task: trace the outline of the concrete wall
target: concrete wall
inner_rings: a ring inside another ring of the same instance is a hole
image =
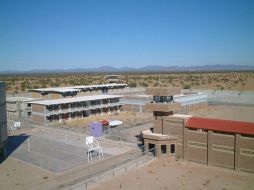
[[[228,168],[243,171],[254,172],[254,136],[248,137],[242,136],[239,134],[222,133],[210,131],[206,132],[191,130],[187,129],[187,135],[185,140],[187,145],[186,148],[186,160],[193,161],[210,165]],[[236,138],[238,134],[240,138]],[[178,155],[181,156],[181,154]]]
[[[52,93],[54,92],[50,93],[49,97],[50,96],[49,100],[50,98],[51,100],[54,99],[58,99],[62,98],[62,95],[58,93]]]
[[[183,137],[183,129],[185,121],[183,118],[177,118],[169,116],[167,116],[165,117],[164,126],[164,134],[168,134],[177,135],[179,139],[182,139]]]
[[[178,110],[179,109],[181,105],[178,103],[152,103],[149,102],[145,103],[145,109],[148,110],[152,111],[167,112],[175,110]]]
[[[252,137],[247,137],[241,136],[240,139],[240,158],[239,169],[243,171],[254,172],[254,136]]]
[[[163,124],[163,116],[154,116],[153,124],[154,128],[154,131],[152,132],[156,133],[163,134],[162,130]]]
[[[4,155],[4,148],[8,138],[7,131],[7,125],[6,108],[6,88],[5,83],[0,81],[0,153],[3,153]]]
[[[177,114],[168,116],[163,116],[163,112],[162,115],[154,116],[154,132],[157,133],[174,135],[178,136],[176,152],[176,156],[183,159],[200,163],[233,169],[238,170],[250,172],[254,172],[254,135],[248,135],[225,132],[219,132],[210,130],[196,129],[189,129],[184,126],[188,118]]]
[[[50,96],[51,95],[47,94],[41,94],[41,98],[46,99],[50,99],[49,95]]]
[[[183,139],[187,141],[187,147],[185,151],[186,151],[186,157],[188,160],[203,163],[207,163],[207,132],[206,132],[187,130],[187,132],[186,139]]]
[[[45,116],[38,115],[34,115],[33,113],[32,117],[32,121],[38,123],[45,123]]]
[[[176,145],[176,157],[180,158],[183,157],[183,135],[184,119],[180,118],[174,118],[170,116],[166,116],[164,120],[164,130],[163,128],[164,134],[167,134],[176,135],[178,138]]]
[[[231,134],[224,134],[216,133],[212,133],[212,142],[213,140],[212,147],[211,160],[208,161],[212,163],[209,163],[209,164],[217,166],[229,168],[234,169],[234,159],[235,141],[235,135]]]
[[[31,92],[31,98],[41,98],[41,93],[39,92]]]
[[[160,96],[171,96],[181,94],[181,88],[167,88],[160,87],[156,88],[146,88],[145,94],[146,93],[147,95]]]
[[[27,102],[22,101],[8,100],[6,102],[6,106],[7,118],[15,119],[28,118],[28,112],[32,111],[31,110],[27,105]]]
[[[35,112],[44,113],[44,106],[42,105],[34,104],[30,105],[32,106],[32,112]]]

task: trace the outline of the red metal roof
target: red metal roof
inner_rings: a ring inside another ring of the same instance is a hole
[[[109,125],[109,121],[107,120],[102,120],[100,121],[104,127],[104,125]]]
[[[247,134],[254,135],[254,123],[228,120],[215,119],[207,118],[192,117],[190,118],[189,118],[186,124],[186,127],[191,128],[204,129],[218,131],[236,133],[243,134]]]

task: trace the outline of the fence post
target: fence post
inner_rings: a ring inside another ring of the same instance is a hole
[[[103,159],[101,162],[101,166],[100,179],[100,184],[101,182],[101,178],[103,170]]]
[[[76,182],[75,171],[73,171],[74,181],[75,184]]]
[[[88,166],[88,180],[90,177],[90,163]]]
[[[67,131],[65,131],[65,143],[67,143]]]
[[[125,171],[127,171],[127,162],[128,164],[127,160],[128,158],[127,157],[127,152],[125,155]]]
[[[30,137],[28,137],[28,142],[27,140],[28,144],[28,152],[32,151],[30,149]]]
[[[115,176],[115,172],[114,174],[115,170],[115,157],[114,160],[114,165],[113,174],[113,178]]]
[[[58,189],[60,189],[60,176],[57,177],[58,185]]]

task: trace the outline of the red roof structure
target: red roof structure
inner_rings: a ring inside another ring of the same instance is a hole
[[[102,120],[99,122],[101,122],[103,126],[108,125],[109,125],[109,121],[107,120]]]
[[[215,119],[207,118],[192,117],[187,120],[186,125],[185,127],[190,128],[204,129],[209,130],[225,132],[237,133],[241,134],[245,134],[254,135],[254,123],[248,122],[244,122],[228,120]]]

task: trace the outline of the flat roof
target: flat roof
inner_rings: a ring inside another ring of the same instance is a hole
[[[78,92],[82,90],[87,90],[99,88],[108,87],[108,88],[113,87],[123,86],[127,86],[127,84],[102,84],[100,85],[82,85],[70,87],[59,87],[45,88],[29,89],[29,91],[44,92],[58,92],[62,93],[67,92]]]
[[[69,98],[56,99],[52,100],[43,100],[28,102],[32,104],[47,105],[53,105],[62,104],[78,102],[87,101],[97,100],[106,99],[115,98],[119,98],[122,96],[116,95],[95,95],[91,96],[85,96]]]
[[[33,91],[44,92],[75,92],[80,91],[79,89],[75,89],[72,87],[55,87],[51,88],[43,88],[33,89],[29,89],[29,91]]]
[[[22,97],[14,97],[16,96],[10,97],[11,96],[7,97],[6,96],[6,101],[11,101],[15,102],[13,101],[26,102],[30,102],[34,101],[43,100],[42,98],[36,98]]]
[[[79,89],[88,89],[97,88],[110,87],[125,86],[127,86],[127,84],[122,83],[120,84],[121,83],[117,84],[113,83],[115,84],[109,83],[111,84],[106,84],[96,85],[92,85],[86,86],[88,85],[83,86],[85,85],[81,86],[83,85],[75,86],[72,88]]]
[[[254,123],[248,122],[244,122],[228,120],[215,119],[205,118],[196,117],[192,117],[190,118],[189,118],[186,124],[186,127],[189,128],[193,128],[211,130],[215,131],[228,132],[234,133],[245,134],[254,135]]]

